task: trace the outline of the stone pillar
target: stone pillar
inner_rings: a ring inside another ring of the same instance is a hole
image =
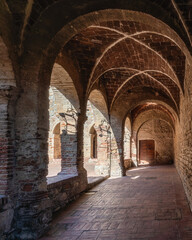
[[[14,189],[12,185],[13,181],[13,172],[15,163],[14,146],[14,140],[13,129],[14,125],[12,108],[12,98],[15,92],[15,87],[7,86],[1,86],[0,93],[0,220],[1,218],[0,225],[0,238],[4,239],[2,235],[8,233],[11,229],[11,224],[13,219],[14,207],[13,199],[14,193]]]
[[[9,186],[8,188],[9,182],[9,180],[12,179],[13,175],[14,155],[14,151],[13,140],[11,135],[12,131],[13,121],[9,115],[8,111],[9,109],[9,103],[10,101],[12,88],[7,86],[3,89],[0,89],[0,123],[1,121],[0,128],[0,195],[7,195],[10,191]]]
[[[47,180],[46,178],[48,166],[48,124],[49,119],[48,108],[48,83],[38,80],[38,76],[34,74],[37,69],[25,69],[25,72],[23,69],[21,76],[22,76],[21,83],[22,89],[20,92],[16,107],[16,148],[17,150],[16,155],[17,159],[16,166],[16,175],[15,188],[17,189],[15,215],[14,230],[15,228],[14,239],[20,239],[24,240],[31,239],[38,239],[45,231],[50,221],[52,216],[49,197],[48,199],[47,184]]]
[[[124,176],[125,174],[125,168],[123,162],[123,133],[122,122],[117,118],[113,116],[111,118],[110,124],[111,122],[111,149],[110,151],[111,155],[110,159],[111,165],[111,176]]]
[[[86,114],[86,109],[85,107],[83,108],[82,106],[81,111],[81,112],[78,117],[77,128],[77,168],[78,174],[81,180],[81,183],[82,189],[85,189],[87,185],[87,172],[84,167],[84,131],[84,124],[87,119]]]

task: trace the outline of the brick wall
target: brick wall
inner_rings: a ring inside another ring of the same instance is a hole
[[[192,59],[189,60],[190,64],[188,63],[186,67],[185,80],[185,96],[181,95],[180,112],[180,119],[177,121],[175,129],[176,129],[175,140],[174,147],[175,145],[175,164],[179,174],[183,183],[184,188],[190,204],[191,210],[192,208],[192,177],[191,179],[192,171],[192,117],[192,84],[191,86],[192,78]]]
[[[71,177],[69,178],[62,176],[59,176],[55,177],[48,179],[48,191],[49,197],[51,200],[51,206],[52,212],[58,211],[60,209],[66,206],[67,204],[68,203],[78,197],[80,193],[86,189],[87,185],[85,183],[87,182],[83,182],[83,177],[82,179],[78,176]]]

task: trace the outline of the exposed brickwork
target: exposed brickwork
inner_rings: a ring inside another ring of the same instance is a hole
[[[191,210],[192,208],[192,190],[191,173],[192,169],[191,162],[191,151],[192,143],[191,138],[192,140],[191,130],[192,126],[191,125],[192,121],[191,116],[191,111],[192,107],[191,102],[192,90],[191,86],[192,66],[191,64],[187,66],[186,71],[186,86],[185,84],[186,91],[186,95],[181,100],[181,106],[180,121],[176,123],[175,148],[175,156],[176,166],[177,168],[183,183],[190,204]]]
[[[75,16],[86,14],[90,12],[97,11],[103,9],[124,9],[135,10],[153,15],[155,17],[160,19],[173,27],[182,37],[184,39],[189,42],[187,34],[182,32],[183,26],[180,18],[178,18],[178,14],[173,5],[172,1],[165,2],[153,1],[153,0],[145,2],[137,1],[133,4],[128,2],[116,2],[112,4],[110,1],[105,1],[105,3],[102,1],[98,1],[96,5],[92,1],[91,3],[86,1],[84,2],[83,6],[79,5],[75,2],[74,7],[72,1],[70,5],[64,2],[60,3],[60,1],[56,0],[51,0],[49,1],[42,1],[41,3],[38,1],[34,1],[32,10],[26,30],[26,35],[29,31],[33,30],[33,26],[36,24],[42,24],[41,15],[49,16],[52,20],[52,16],[54,16],[56,10],[58,16],[61,21],[61,24],[65,25],[65,24],[73,19],[74,15],[68,13],[74,11]],[[17,2],[17,9],[21,8],[20,9],[18,15],[15,16],[16,20],[19,18],[19,22],[23,22],[20,20],[23,16],[23,3],[21,7],[21,5]],[[177,1],[179,6],[183,7],[182,11],[185,10],[184,12],[187,13],[190,12],[189,3],[186,5]],[[13,12],[15,8],[15,3],[11,1],[8,1]],[[190,20],[189,13],[186,17],[186,13],[185,15],[186,20]],[[60,14],[61,16],[65,15],[67,17],[64,19],[60,18]],[[190,23],[187,22],[188,28],[190,28]],[[157,7],[160,11],[154,11]],[[82,10],[77,13],[77,9],[81,9]],[[61,8],[62,4],[65,7]],[[57,22],[57,29],[59,26]],[[172,19],[173,23],[169,20]],[[54,9],[54,11],[50,10]]]
[[[180,175],[190,203],[192,198],[191,171],[191,126],[192,118],[191,91],[192,61],[189,49],[191,49],[190,35],[173,1],[142,0],[128,1],[73,1],[44,0],[40,1],[18,1],[6,0],[1,2],[0,7],[0,131],[0,216],[0,238],[7,239],[35,240],[45,233],[52,218],[52,213],[63,207],[88,187],[87,174],[91,165],[94,175],[125,176],[125,168],[129,168],[131,162],[138,166],[139,140],[154,139],[156,148],[155,163],[168,163],[175,157],[175,164]],[[47,179],[49,161],[61,157],[61,171],[59,175]],[[90,158],[90,135],[93,131],[97,138],[97,154]],[[187,21],[191,19],[186,13],[190,13],[185,6],[176,0]],[[163,217],[160,212],[156,218]],[[171,147],[174,140],[174,149]],[[82,238],[87,236],[83,233]]]
[[[180,80],[180,82],[183,89],[184,86],[184,80],[185,72],[184,68],[185,64],[185,56],[182,51],[182,50],[178,48],[175,44],[168,39],[166,37],[155,34],[145,33],[137,35],[136,34],[135,38],[143,42],[149,46],[163,56],[170,64],[173,68],[177,75]],[[170,53],[168,57],[167,52],[171,52]]]

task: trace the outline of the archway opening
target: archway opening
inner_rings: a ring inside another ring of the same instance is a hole
[[[69,75],[61,65],[55,64],[53,68],[51,79],[51,85],[49,89],[49,147],[48,151],[49,157],[48,173],[48,177],[55,176],[58,174],[71,175],[77,175],[77,165],[76,161],[77,151],[77,124],[79,107],[79,103],[77,94],[72,80]]]
[[[87,104],[87,112],[86,110],[87,120],[84,126],[84,166],[87,171],[87,177],[94,176],[104,176],[109,175],[109,167],[110,169],[109,156],[110,153],[109,148],[109,143],[110,135],[108,119],[108,113],[106,104],[103,96],[99,90],[93,90],[90,95]]]

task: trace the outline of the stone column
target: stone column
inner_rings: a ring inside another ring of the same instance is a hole
[[[84,124],[87,119],[86,114],[86,108],[81,108],[81,112],[78,117],[77,128],[77,169],[79,177],[80,177],[81,181],[82,190],[86,188],[87,184],[87,172],[84,167],[84,132]]]
[[[6,195],[11,191],[8,186],[9,186],[9,180],[12,179],[13,175],[14,157],[14,149],[12,135],[13,120],[10,115],[8,111],[9,111],[9,105],[11,97],[11,92],[14,88],[12,87],[7,86],[2,89],[0,89],[0,123],[1,121],[0,128],[0,195]]]
[[[7,86],[1,86],[0,93],[0,219],[3,221],[0,221],[0,237],[1,239],[2,233],[7,234],[11,229],[11,224],[13,219],[14,207],[13,197],[14,195],[13,176],[13,172],[15,163],[14,146],[14,138],[13,129],[14,125],[12,103],[12,98],[15,92],[15,87]]]
[[[125,170],[123,162],[123,133],[122,122],[117,118],[113,116],[112,116],[110,121],[111,125],[111,151],[110,149],[111,157],[110,161],[111,163],[111,173],[110,175],[115,177],[118,176],[124,176],[125,174]]]
[[[17,193],[16,197],[17,203],[15,210],[14,239],[21,239],[25,240],[30,239],[38,239],[45,231],[52,217],[50,202],[48,196],[46,174],[47,176],[48,162],[48,126],[49,122],[48,105],[48,82],[43,82],[43,79],[40,81],[35,73],[36,69],[31,69],[23,69],[21,76],[21,84],[22,88],[19,93],[19,98],[17,102],[16,109],[16,146],[17,150],[16,155],[17,159],[16,166],[16,175],[15,188],[17,188]]]

